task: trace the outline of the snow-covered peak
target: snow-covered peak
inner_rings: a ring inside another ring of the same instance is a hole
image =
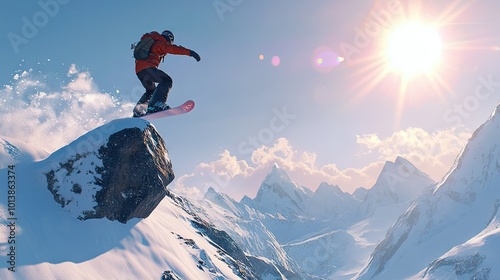
[[[212,201],[213,200],[217,200],[220,196],[220,194],[215,191],[216,190],[211,187],[209,187],[209,188],[205,194],[204,199]]]
[[[374,186],[369,191],[366,195],[368,200],[370,195],[378,194],[377,196],[384,194],[392,198],[394,203],[402,203],[416,198],[421,191],[435,182],[426,174],[418,169],[410,161],[398,156],[394,162],[387,161],[384,166]],[[381,201],[382,197],[378,197],[378,201]]]
[[[275,163],[271,172],[267,175],[265,179],[262,183],[255,200],[262,200],[264,194],[268,192],[272,192],[276,194],[281,198],[288,197],[300,198],[309,195],[311,191],[300,186],[293,182],[285,171],[280,168]]]
[[[324,182],[323,182],[312,195],[309,201],[307,201],[306,206],[308,214],[314,217],[325,220],[332,219],[339,220],[346,217],[351,217],[352,214],[359,205],[360,201],[356,199],[351,195],[342,191],[337,185],[330,185]]]
[[[202,199],[210,201],[221,206],[225,205],[228,202],[232,203],[230,204],[236,203],[234,200],[225,194],[221,193],[218,193],[214,188],[210,187],[205,194],[204,198]]]
[[[359,211],[360,217],[365,217],[371,215],[378,208],[396,204],[401,204],[408,203],[415,199],[423,190],[435,183],[428,175],[419,170],[411,163],[407,160],[398,156],[394,162],[387,161],[384,166],[374,186],[367,192]]]
[[[267,185],[271,185],[275,184],[282,185],[289,185],[290,183],[294,184],[286,172],[279,167],[277,163],[274,163],[274,164],[271,171],[266,177],[264,181]]]
[[[449,173],[445,177],[437,189],[442,188],[448,188],[452,187],[456,191],[466,192],[470,187],[470,183],[479,183],[483,185],[494,177],[498,176],[500,169],[500,141],[500,104],[489,119],[475,131],[470,139],[455,162]]]
[[[218,193],[216,190],[211,187],[210,187],[205,194],[203,200],[209,201],[223,208],[224,209],[236,214],[239,214],[240,212],[238,208],[238,203],[233,199],[227,195],[222,193]]]
[[[416,176],[430,179],[429,175],[426,174],[418,169],[409,161],[399,156],[398,156],[394,162],[386,161],[379,177],[379,180],[383,180],[389,182],[392,180],[401,181],[406,178],[412,176]]]
[[[314,194],[314,196],[323,196],[327,197],[338,196],[343,196],[344,194],[344,192],[336,185],[331,185],[325,182],[322,182],[317,189]]]
[[[277,164],[274,164],[271,172],[267,175],[260,188],[254,200],[254,204],[260,212],[274,214],[279,213],[286,216],[291,215],[300,215],[304,211],[304,207],[303,203],[305,199],[309,197],[312,193],[310,190],[298,185],[291,180],[285,171],[279,168]]]

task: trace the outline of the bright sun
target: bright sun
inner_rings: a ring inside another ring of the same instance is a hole
[[[376,41],[376,46],[372,52],[367,51],[356,58],[350,64],[357,68],[354,74],[356,80],[351,89],[356,92],[352,98],[358,100],[370,94],[386,93],[395,100],[395,109],[394,126],[399,127],[404,110],[412,104],[416,104],[428,98],[441,98],[445,95],[454,92],[450,84],[454,79],[455,70],[465,50],[484,50],[484,39],[472,40],[457,40],[452,38],[462,38],[456,32],[462,32],[452,23],[460,22],[460,18],[475,1],[452,1],[448,4],[438,5],[436,1],[408,1],[417,3],[410,3],[408,13],[403,13],[397,18],[390,18],[385,14],[386,21],[380,23],[380,16],[375,9],[373,15],[379,15],[379,29],[375,29],[375,21],[366,23],[364,30],[356,31],[366,31],[365,38],[371,33],[379,32],[380,37],[372,36]],[[361,35],[358,34],[355,42],[360,43]],[[391,23],[385,22],[390,19]]]
[[[405,74],[412,74],[431,71],[441,58],[442,43],[439,35],[433,27],[418,23],[412,23],[397,27],[389,36],[388,44],[386,52],[386,56],[389,66],[392,71],[399,71]]]

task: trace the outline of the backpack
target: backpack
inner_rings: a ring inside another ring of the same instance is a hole
[[[145,60],[149,58],[151,48],[155,41],[153,38],[149,37],[143,37],[137,44],[133,45],[132,46],[134,50],[134,58],[138,60]]]

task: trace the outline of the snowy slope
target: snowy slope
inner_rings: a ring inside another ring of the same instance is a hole
[[[32,147],[25,143],[19,140],[4,136],[0,136],[0,168],[5,168],[9,164],[13,164],[21,162],[31,162],[40,160],[47,157],[49,154],[48,152],[40,148],[36,148]]]
[[[448,277],[455,279],[469,279],[475,273],[483,274],[488,271],[490,279],[500,279],[500,272],[487,264],[500,262],[500,254],[493,252],[490,243],[496,244],[498,236],[496,219],[500,198],[500,140],[500,105],[487,122],[477,129],[461,153],[451,170],[439,185],[428,189],[419,197],[389,231],[385,239],[378,244],[366,266],[360,274],[358,279],[400,279],[414,275],[429,267],[426,277],[448,270]],[[442,265],[451,262],[459,263],[464,260],[461,264],[465,266],[470,262],[475,263],[477,268],[469,270],[462,275],[452,273],[453,269],[462,266]],[[476,249],[468,250],[475,245]],[[489,261],[484,261],[487,256]]]
[[[0,169],[0,177],[12,179],[11,190],[7,189],[7,184],[0,184],[0,228],[2,239],[0,245],[0,279],[160,279],[165,271],[181,279],[228,279],[257,278],[249,268],[250,263],[241,252],[223,232],[209,226],[198,217],[187,210],[181,200],[172,195],[165,197],[149,217],[145,219],[131,219],[126,224],[105,219],[78,220],[61,207],[47,188],[47,182],[44,173],[48,165],[53,166],[58,159],[62,160],[73,151],[82,151],[91,150],[95,145],[81,145],[77,143],[103,143],[108,135],[126,127],[136,127],[137,120],[115,122],[111,130],[109,124],[106,131],[97,129],[85,135],[87,141],[76,141],[54,153],[49,159],[37,162],[26,162],[9,169]],[[85,176],[73,179],[85,181]],[[89,164],[82,161],[83,168]],[[6,194],[12,195],[8,202]]]
[[[280,265],[283,269],[277,269],[283,272],[293,272],[297,270],[293,263],[286,254],[274,236],[263,224],[258,217],[263,215],[258,213],[253,209],[245,206],[237,202],[225,194],[220,194],[210,188],[203,199],[199,201],[190,203],[191,209],[199,216],[215,225],[218,228],[227,232],[241,248],[245,249],[248,255],[263,257],[275,265]]]
[[[481,232],[464,243],[456,246],[439,258],[435,260],[423,271],[415,278],[422,279],[436,279],[453,278],[476,279],[497,279],[497,276],[500,274],[498,265],[499,255],[498,248],[500,248],[500,216],[498,210],[500,203],[498,203],[496,209],[496,215],[487,227]]]
[[[346,231],[341,229],[323,234],[298,242],[283,245],[286,251],[306,273],[313,275],[322,279],[347,279],[338,274],[344,273],[355,264],[360,265],[358,261],[364,254],[366,257],[365,249],[359,245],[359,241],[352,235]],[[342,273],[337,273],[339,269],[342,270]]]

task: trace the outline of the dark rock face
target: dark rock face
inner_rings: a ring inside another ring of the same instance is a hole
[[[93,149],[82,152],[77,152],[68,156],[54,168],[45,173],[49,189],[58,203],[64,208],[82,220],[105,217],[111,220],[117,220],[124,223],[133,218],[147,218],[168,192],[166,186],[175,179],[164,141],[153,126],[148,125],[143,129],[136,127],[125,128],[111,134],[99,145],[94,145]],[[87,147],[89,141],[82,137],[70,145],[78,147],[80,141],[86,141]]]
[[[143,132],[137,128],[123,130],[111,136],[107,146],[100,147],[99,152],[104,168],[97,171],[102,175],[102,189],[96,193],[96,218],[106,217],[111,220],[117,220],[123,223],[132,218],[146,218],[152,212],[167,193],[165,188],[174,178],[171,163],[166,161],[165,156],[167,152],[163,141],[157,133],[153,135],[149,129]]]

